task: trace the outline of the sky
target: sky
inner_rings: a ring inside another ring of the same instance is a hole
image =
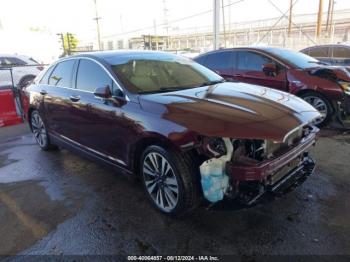
[[[81,43],[96,42],[96,25],[93,19],[95,15],[94,0],[0,0],[0,20],[3,30],[0,30],[0,53],[16,48],[21,50],[32,49],[36,46],[38,41],[51,43],[52,48],[57,49],[58,37],[55,33],[68,32],[75,33]],[[196,14],[212,10],[213,6],[213,0],[96,0],[98,13],[100,20],[101,36],[114,36],[118,38],[125,38],[140,35],[144,33],[151,34],[156,33],[161,34],[165,32],[164,24],[164,5],[168,11],[166,17],[169,22],[169,33],[174,34],[184,31],[195,31],[205,28],[211,29],[213,19],[211,12],[178,22],[173,21]],[[280,16],[279,12],[266,0],[224,0],[224,5],[233,4],[225,9],[225,20],[233,23],[263,19]],[[317,13],[319,0],[297,0],[293,10],[294,14]],[[269,0],[275,3],[283,12],[288,10],[290,0]],[[336,0],[335,10],[350,8],[350,0]],[[41,38],[35,40],[28,31],[41,31]],[[328,1],[324,0],[324,11],[327,11]],[[128,33],[146,27],[146,30]],[[26,41],[22,42],[24,36],[26,37]]]

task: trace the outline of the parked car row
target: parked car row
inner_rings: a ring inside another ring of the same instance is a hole
[[[295,70],[284,60],[280,60],[282,68],[270,62],[276,56],[269,55],[269,60],[261,58],[253,60],[251,55],[262,53],[242,49],[242,54],[231,50],[223,57],[221,52],[207,54],[208,58],[217,53],[229,65],[237,55],[250,56],[242,60],[243,71],[250,72],[250,60],[256,69],[264,63],[264,72],[259,73],[274,80],[275,89],[238,82],[228,82],[213,71],[190,59],[168,53],[147,51],[126,51],[100,52],[77,55],[57,61],[40,74],[31,85],[24,89],[26,118],[39,146],[44,150],[67,148],[140,177],[147,197],[156,209],[168,214],[177,215],[186,213],[198,206],[205,199],[213,204],[226,198],[250,205],[255,203],[267,192],[282,192],[301,183],[313,172],[315,165],[307,151],[314,145],[317,130],[313,122],[321,117],[320,113],[308,103],[294,95],[282,92],[287,84],[286,74],[290,74],[303,81],[304,70]],[[228,70],[219,68],[225,77],[237,77]],[[205,65],[207,60],[203,55],[199,60]],[[291,72],[281,73],[288,66]]]
[[[12,69],[13,83],[16,87],[22,88],[29,84],[44,68],[43,66],[39,64],[36,60],[31,57],[23,55],[0,54],[0,86],[12,86],[12,82],[11,75],[10,71],[7,69]]]
[[[219,50],[200,55],[193,60],[215,71],[229,81],[237,81],[264,86],[276,89],[296,95],[302,98],[309,103],[319,111],[321,115],[315,122],[318,126],[322,126],[328,123],[333,117],[339,120],[346,118],[350,113],[350,71],[347,67],[331,66],[302,53],[286,49],[269,47],[257,47],[253,48],[236,48]]]
[[[349,45],[341,44],[335,44],[333,45],[320,45],[306,48],[302,50],[301,51],[301,52],[306,54],[317,59],[318,60],[326,63],[331,65],[350,66],[350,47]]]

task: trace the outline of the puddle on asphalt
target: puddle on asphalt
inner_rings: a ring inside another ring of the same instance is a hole
[[[0,255],[8,255],[15,254],[31,246],[44,237],[66,220],[73,216],[74,212],[71,207],[67,207],[63,201],[52,201],[50,197],[45,191],[45,189],[34,181],[25,181],[16,183],[0,184],[0,236]]]
[[[0,168],[5,167],[3,166],[10,165],[12,163],[14,163],[18,161],[14,159],[10,159],[9,156],[9,154],[0,154]]]

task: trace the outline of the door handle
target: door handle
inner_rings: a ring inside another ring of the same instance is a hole
[[[47,91],[45,90],[41,90],[40,93],[42,95],[46,95],[47,93]]]
[[[73,102],[78,102],[80,99],[80,97],[75,95],[71,95],[73,96],[70,96],[70,100]]]

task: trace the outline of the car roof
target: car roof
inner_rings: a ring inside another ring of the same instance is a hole
[[[341,47],[350,48],[350,44],[344,43],[340,44],[332,44],[316,45],[307,47],[301,50],[301,51],[314,48],[323,47]]]
[[[176,56],[176,55],[166,52],[159,51],[145,50],[114,50],[110,51],[98,51],[82,53],[68,57],[70,58],[89,57],[91,58],[104,59],[110,58],[118,56],[138,55],[142,56],[143,55],[155,55],[153,56],[161,55]]]

